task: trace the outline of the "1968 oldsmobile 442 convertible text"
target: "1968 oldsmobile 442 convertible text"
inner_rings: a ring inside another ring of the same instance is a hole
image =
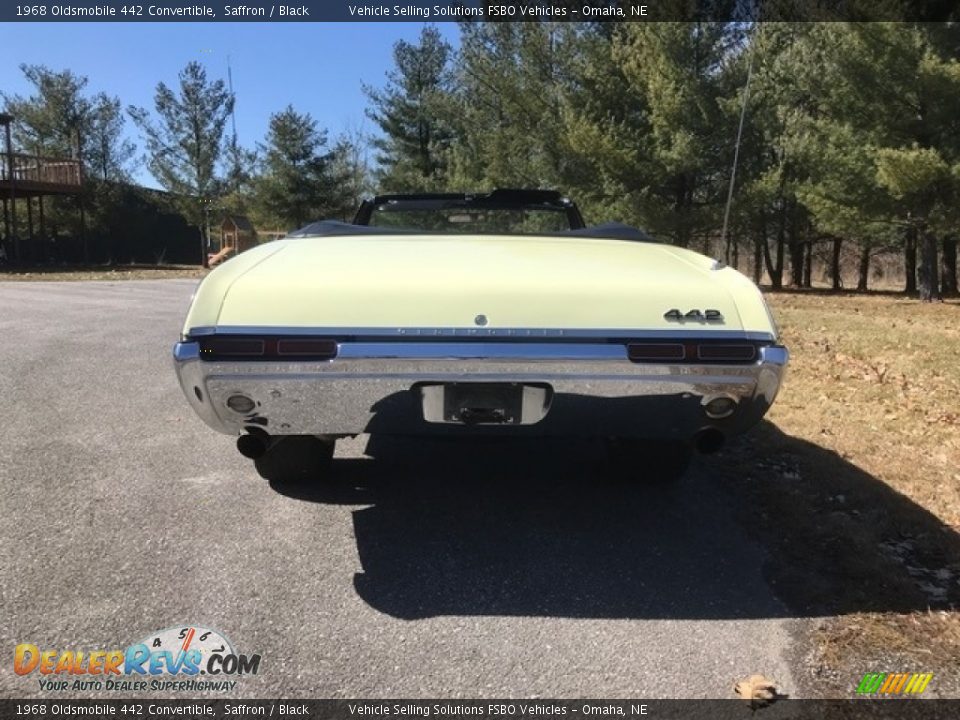
[[[767,306],[756,286],[733,268],[689,250],[658,243],[641,231],[615,224],[586,228],[576,207],[556,192],[499,190],[488,194],[380,196],[362,204],[354,223],[320,222],[239,255],[208,274],[196,292],[173,356],[181,386],[194,411],[214,430],[239,436],[238,450],[255,461],[262,476],[278,480],[323,474],[338,438],[361,433],[410,434],[514,434],[590,436],[604,439],[614,468],[641,479],[680,476],[693,449],[710,452],[757,423],[775,400],[788,359]]]

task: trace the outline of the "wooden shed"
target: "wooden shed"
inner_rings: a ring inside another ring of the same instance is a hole
[[[257,233],[249,219],[242,215],[226,215],[223,220],[220,227],[220,246],[218,252],[211,254],[209,260],[211,266],[236,254],[251,248],[258,244]]]

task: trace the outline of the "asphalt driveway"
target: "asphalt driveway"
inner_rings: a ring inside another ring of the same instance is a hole
[[[729,499],[702,460],[678,487],[654,489],[613,483],[602,477],[596,448],[582,441],[465,442],[358,438],[338,444],[334,480],[327,486],[270,486],[236,450],[232,439],[212,432],[190,411],[174,378],[170,353],[195,284],[191,279],[134,282],[0,283],[0,394],[4,406],[0,451],[0,615],[0,697],[43,696],[35,676],[15,676],[10,659],[17,642],[62,649],[125,647],[156,630],[187,623],[217,628],[243,652],[262,654],[260,673],[241,680],[231,697],[730,697],[733,680],[758,671],[777,680],[782,692],[796,694],[789,664],[792,620],[762,580],[763,555],[735,522]]]

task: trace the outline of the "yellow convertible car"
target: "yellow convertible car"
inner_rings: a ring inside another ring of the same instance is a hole
[[[760,421],[776,397],[789,357],[758,287],[742,274],[709,257],[655,241],[643,232],[617,223],[586,228],[576,205],[552,191],[499,190],[484,194],[384,195],[363,203],[353,223],[319,222],[237,256],[211,272],[197,289],[173,355],[180,383],[191,407],[214,430],[238,436],[239,452],[255,461],[261,475],[274,480],[321,476],[332,457],[336,439],[361,433],[410,434],[516,434],[590,436],[605,440],[613,468],[639,478],[678,478],[694,449],[710,453]]]

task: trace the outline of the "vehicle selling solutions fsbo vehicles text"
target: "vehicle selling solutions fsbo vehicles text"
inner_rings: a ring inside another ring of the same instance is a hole
[[[606,7],[596,8],[586,4],[579,8],[555,7],[551,5],[506,5],[489,4],[485,7],[470,7],[439,5],[428,6],[404,5],[351,5],[347,8],[351,16],[380,18],[385,17],[394,17],[398,18],[415,17],[426,19],[441,17],[456,18],[475,17],[531,19],[556,18],[580,18],[591,19],[641,17],[648,17],[648,5],[630,5],[629,14],[621,7]]]
[[[550,703],[535,702],[499,703],[464,705],[454,702],[429,704],[424,702],[396,703],[375,702],[373,703],[347,703],[347,709],[351,716],[370,718],[395,717],[416,717],[480,715],[489,717],[538,716],[547,716],[568,715],[568,711],[584,715],[626,715],[625,706],[618,703],[586,703],[573,707]],[[630,715],[648,715],[648,705],[645,704],[630,704]]]

